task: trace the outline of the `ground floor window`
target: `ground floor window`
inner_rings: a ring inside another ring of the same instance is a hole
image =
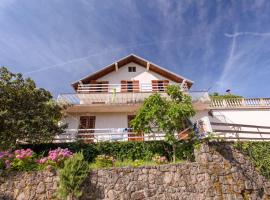
[[[94,141],[94,135],[90,133],[94,133],[94,130],[88,130],[91,129],[95,129],[95,125],[96,117],[94,116],[80,116],[80,121],[79,126],[78,137],[80,138],[84,138],[83,141],[87,143],[90,143]]]

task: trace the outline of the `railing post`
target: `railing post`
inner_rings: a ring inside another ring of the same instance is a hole
[[[266,105],[264,99],[262,98],[261,97],[259,103],[261,106],[265,106]]]
[[[224,98],[222,101],[222,107],[227,107],[227,102]]]
[[[247,105],[245,103],[245,99],[243,98],[242,97],[241,106],[241,107]]]

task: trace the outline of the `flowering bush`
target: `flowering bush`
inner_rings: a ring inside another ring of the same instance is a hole
[[[7,151],[0,151],[0,168],[1,170],[8,169],[11,167],[11,162],[14,156],[11,152]]]
[[[41,164],[47,165],[51,165],[59,167],[63,167],[64,161],[68,158],[69,158],[74,154],[71,151],[66,148],[66,149],[57,148],[57,149],[49,151],[48,156],[46,157],[44,157],[38,160],[38,163]]]
[[[28,171],[33,170],[37,168],[37,164],[35,161],[36,154],[30,149],[25,149],[27,150],[21,149],[19,150],[15,150],[14,153],[14,158],[11,163],[11,165],[12,169],[22,171]]]
[[[13,169],[13,170],[24,171],[28,171],[32,170],[43,169],[48,166],[52,167],[63,167],[64,163],[65,160],[73,155],[73,153],[67,149],[68,148],[64,149],[59,148],[50,151],[47,157],[43,157],[37,160],[37,156],[31,149],[27,148],[29,149],[22,149],[13,151],[15,152],[4,151],[0,151],[0,170]]]
[[[112,156],[104,155],[98,155],[95,160],[96,162],[96,166],[99,167],[112,167],[114,164],[115,160]]]
[[[152,160],[157,164],[166,164],[168,161],[166,157],[165,156],[161,156],[156,154],[156,155],[153,156]]]

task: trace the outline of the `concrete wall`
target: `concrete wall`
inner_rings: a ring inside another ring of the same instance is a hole
[[[236,110],[214,110],[213,113],[214,117],[218,119],[220,121],[228,123],[248,124],[254,125],[269,126],[270,126],[270,110],[258,109],[251,109],[247,110],[240,109]]]
[[[231,110],[227,109],[229,110],[213,110],[213,117],[209,117],[210,121],[214,122],[231,123],[238,124],[251,125],[262,126],[266,126],[270,127],[270,110],[262,109],[245,109]],[[270,129],[258,128],[254,128],[240,127],[236,129],[237,128],[229,127],[217,127],[213,126],[213,128],[223,129],[228,130],[226,129],[241,131],[253,131],[258,132],[258,134],[246,133],[226,133],[222,135],[229,137],[233,137],[256,138],[265,138],[270,139],[270,134],[259,134],[262,132],[270,132]]]

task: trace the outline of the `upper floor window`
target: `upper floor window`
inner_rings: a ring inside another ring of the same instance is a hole
[[[128,67],[128,72],[136,72],[136,67],[135,66],[132,66]]]

